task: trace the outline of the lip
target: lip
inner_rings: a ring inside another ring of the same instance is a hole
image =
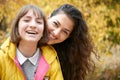
[[[29,30],[25,32],[28,34],[34,34],[34,35],[39,33],[37,31],[33,31]]]

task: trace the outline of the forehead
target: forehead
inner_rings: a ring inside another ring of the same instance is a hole
[[[34,16],[38,18],[43,18],[42,14],[38,11],[33,9],[31,9],[25,12],[27,13],[23,15],[26,16]]]
[[[53,15],[50,19],[50,21],[58,21],[60,23],[61,27],[68,28],[66,29],[72,30],[74,25],[74,22],[70,17],[63,13],[59,13],[61,14],[58,14],[54,16]]]

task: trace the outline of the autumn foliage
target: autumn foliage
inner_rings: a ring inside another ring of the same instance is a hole
[[[18,11],[23,5],[30,4],[34,4],[39,6],[43,10],[47,17],[54,9],[55,9],[62,4],[67,3],[73,4],[75,6],[83,13],[83,15],[85,18],[89,27],[89,31],[91,36],[92,36],[95,47],[96,52],[99,54],[100,58],[99,60],[95,60],[96,64],[96,68],[94,73],[93,73],[88,76],[88,80],[120,80],[120,0],[0,0],[0,46],[9,35],[11,26],[10,26],[15,16]]]

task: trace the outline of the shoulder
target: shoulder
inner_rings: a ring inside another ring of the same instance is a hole
[[[6,58],[7,56],[7,54],[6,54],[8,51],[8,47],[10,42],[10,38],[8,38],[0,47],[0,64],[2,64]]]
[[[8,38],[0,47],[0,56],[8,55],[14,58],[15,57],[16,45],[13,43],[12,43],[10,38]],[[11,53],[12,53],[12,54],[11,55]]]
[[[50,63],[50,68],[47,75],[52,74],[50,77],[51,80],[63,80],[63,77],[60,64],[57,54],[57,53],[53,47],[48,45],[49,46],[45,46],[40,49],[42,49],[42,53],[44,57],[48,63],[49,65]]]
[[[2,45],[1,44],[0,50],[6,50],[10,45],[10,48],[13,44],[11,41],[10,37],[8,38],[7,39]]]
[[[47,46],[43,46],[41,47],[42,53],[42,54],[45,58],[50,65],[57,57],[57,54],[55,50],[52,46],[48,45]]]
[[[9,44],[10,44],[10,38],[8,38],[0,47],[0,54],[1,56],[5,54],[7,52]]]

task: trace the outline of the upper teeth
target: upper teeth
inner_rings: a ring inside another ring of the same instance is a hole
[[[36,34],[38,32],[31,31],[27,31],[27,33],[32,34]]]

